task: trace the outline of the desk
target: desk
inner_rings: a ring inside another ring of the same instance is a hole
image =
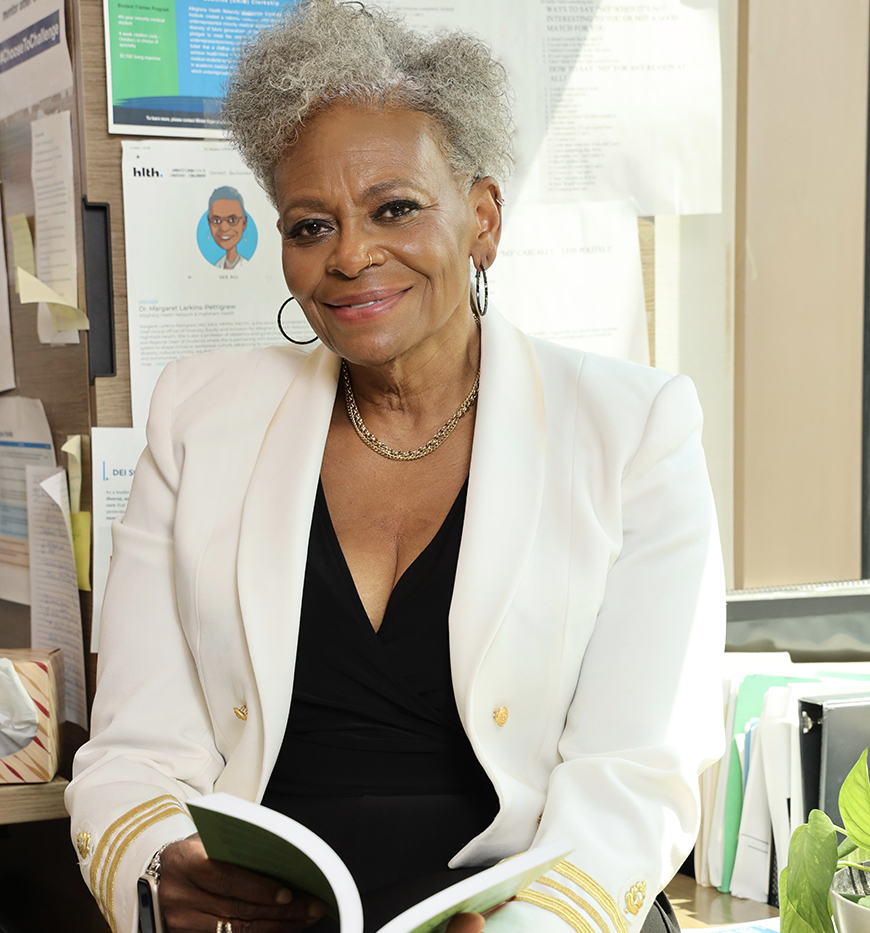
[[[68,784],[67,779],[57,776],[50,782],[43,784],[8,784],[0,785],[0,824],[7,824],[42,820],[67,818],[68,815],[63,802],[64,792]]]
[[[778,909],[763,903],[735,897],[721,893],[715,888],[698,886],[692,878],[678,873],[665,889],[674,909],[681,927],[685,929],[741,923],[778,916]]]

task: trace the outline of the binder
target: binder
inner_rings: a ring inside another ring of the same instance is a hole
[[[870,691],[837,695],[806,697],[799,701],[800,729],[800,754],[804,802],[804,821],[812,809],[822,809],[836,825],[842,826],[838,803],[839,792],[845,778],[866,747],[870,746]]]

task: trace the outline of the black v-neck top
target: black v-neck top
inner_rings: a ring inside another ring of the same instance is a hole
[[[262,803],[297,820],[323,838],[346,863],[363,897],[366,933],[376,930],[392,916],[424,897],[479,870],[475,868],[448,870],[447,863],[463,846],[493,822],[499,801],[462,728],[451,683],[448,623],[465,509],[466,483],[436,535],[394,586],[380,629],[375,632],[360,599],[331,522],[322,486],[318,487],[312,521],[302,603],[293,696],[285,736]],[[338,925],[326,917],[310,928],[313,933],[334,933]]]
[[[318,486],[311,529],[302,603],[293,697],[285,737],[267,790],[283,794],[317,796],[442,794],[491,791],[491,784],[473,753],[457,712],[451,678],[447,624],[461,539],[467,489],[467,480],[436,535],[396,583],[377,633],[369,621],[334,531],[322,485]]]

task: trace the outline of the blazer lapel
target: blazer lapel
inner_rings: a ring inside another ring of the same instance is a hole
[[[285,393],[266,432],[246,496],[242,516],[238,557],[238,582],[240,606],[256,683],[264,737],[260,793],[270,773],[282,741],[292,692],[301,604],[312,512],[338,378],[339,358],[321,346],[308,357]],[[249,717],[257,712],[249,706]]]
[[[512,601],[533,542],[542,503],[545,455],[545,422],[543,390],[532,341],[492,310],[482,321],[481,372],[465,520],[450,615],[451,665],[458,710],[468,732],[471,725],[471,688],[485,654]]]

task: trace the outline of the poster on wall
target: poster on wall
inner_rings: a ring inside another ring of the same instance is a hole
[[[103,0],[108,89],[109,133],[210,138],[222,137],[220,113],[223,84],[234,50],[247,35],[268,26],[292,0],[136,0],[135,4],[121,0]]]
[[[13,0],[4,4],[0,27],[0,119],[4,119],[17,111],[26,109],[47,98],[71,89],[73,81],[70,56],[66,41],[66,29],[63,0]]]
[[[508,204],[520,198],[534,202],[629,201],[638,216],[720,213],[721,209],[721,77],[718,0],[650,0],[573,0],[569,3],[488,1],[431,3],[426,0],[381,0],[382,5],[403,15],[417,29],[464,29],[480,35],[494,50],[508,73],[514,93],[516,175],[507,190]]]
[[[128,318],[133,427],[145,426],[153,388],[166,362],[216,349],[252,347],[285,343],[276,325],[277,312],[290,295],[282,274],[281,239],[276,226],[277,212],[238,155],[224,141],[123,141],[122,169],[128,294]],[[283,313],[283,326],[296,339],[311,338],[311,330],[294,301]]]
[[[717,0],[654,0],[645,4],[620,0],[573,0],[568,4],[479,0],[475,3],[381,0],[381,5],[401,14],[417,29],[458,28],[474,32],[490,43],[510,76],[515,94],[517,176],[512,187],[529,200],[557,203],[591,201],[630,201],[637,215],[718,213],[721,209],[721,75]],[[247,36],[274,21],[294,0],[104,0],[110,132],[183,137],[220,138],[223,84],[236,47]]]
[[[528,334],[571,347],[648,365],[650,360],[637,220],[631,205],[624,201],[588,204],[517,204],[507,218],[497,257],[488,274],[492,302],[513,323]]]

